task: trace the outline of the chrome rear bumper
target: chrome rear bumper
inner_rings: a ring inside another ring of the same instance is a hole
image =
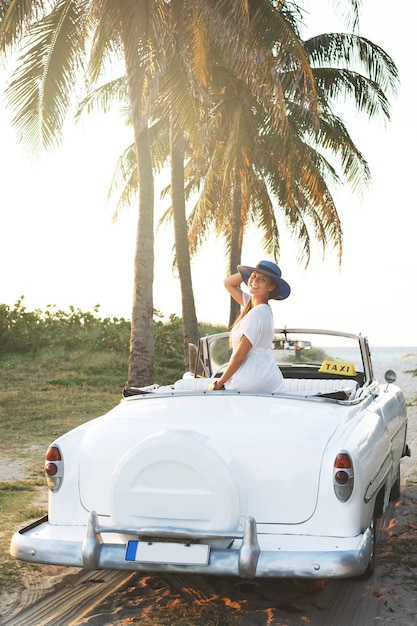
[[[318,549],[311,549],[315,537],[309,537],[309,548],[297,543],[297,536],[291,538],[291,544],[286,545],[286,537],[273,536],[274,543],[283,542],[275,549],[260,549],[254,517],[247,517],[243,532],[211,533],[196,533],[183,529],[162,529],[156,528],[136,529],[118,528],[99,525],[96,512],[90,512],[86,527],[51,526],[46,517],[14,534],[11,542],[10,553],[14,558],[28,562],[72,566],[91,569],[114,569],[149,572],[154,571],[163,571],[235,576],[247,579],[258,577],[297,578],[347,578],[362,574],[366,569],[372,553],[372,537],[369,528],[364,534],[349,538],[329,538],[327,544],[322,543],[325,538],[320,538]],[[119,534],[175,541],[199,540],[206,543],[212,540],[230,540],[230,546],[225,548],[211,547],[208,565],[192,565],[138,562],[126,559],[126,546]],[[268,542],[272,536],[263,535],[261,543]]]

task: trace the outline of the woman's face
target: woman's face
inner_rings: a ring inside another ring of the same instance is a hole
[[[249,278],[248,283],[249,293],[265,300],[268,300],[275,288],[275,284],[272,279],[268,276],[262,273],[257,271],[253,271]]]

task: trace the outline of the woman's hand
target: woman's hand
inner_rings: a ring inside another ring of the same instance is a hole
[[[223,282],[224,286],[233,298],[235,300],[243,307],[244,303],[242,292],[240,288],[240,284],[242,283],[242,278],[239,272],[238,272],[226,278],[225,278]]]
[[[219,384],[219,380],[215,380],[209,385],[208,389],[209,391],[214,390],[224,390],[225,388],[223,384]]]

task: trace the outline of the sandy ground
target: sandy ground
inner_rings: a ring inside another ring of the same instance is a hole
[[[269,580],[249,585],[239,584],[236,580],[222,577],[151,575],[121,572],[82,572],[75,568],[67,569],[49,566],[25,567],[25,589],[21,592],[3,593],[0,597],[0,624],[8,626],[76,626],[83,624],[94,626],[125,626],[134,623],[150,626],[154,623],[180,625],[178,621],[154,622],[151,615],[167,607],[189,617],[196,611],[195,621],[183,621],[188,625],[203,626],[214,621],[205,621],[203,609],[218,607],[238,626],[273,626],[292,625],[335,626],[369,626],[377,624],[395,624],[399,626],[414,626],[417,622],[417,555],[409,564],[395,557],[395,543],[404,538],[417,543],[417,490],[417,405],[408,408],[409,430],[408,443],[416,455],[402,460],[402,494],[399,501],[392,504],[378,531],[377,565],[375,575],[368,581],[323,581]]]

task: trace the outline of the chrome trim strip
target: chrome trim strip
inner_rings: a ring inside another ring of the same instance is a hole
[[[382,485],[385,481],[391,469],[392,465],[392,461],[391,452],[389,452],[375,474],[371,479],[368,484],[367,488],[364,495],[364,502],[368,503],[379,490]]]

